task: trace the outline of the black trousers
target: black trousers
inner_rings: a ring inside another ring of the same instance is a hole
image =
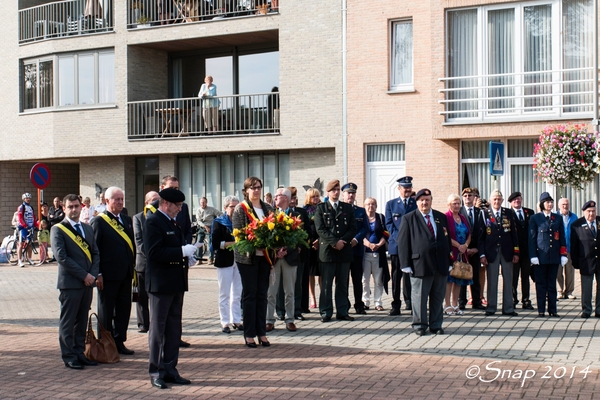
[[[132,299],[132,279],[130,277],[123,280],[114,281],[104,280],[104,290],[98,290],[98,316],[103,326],[113,334],[113,337],[117,345],[123,344],[127,338],[127,330],[131,313]]]
[[[536,285],[536,293],[538,305],[537,305],[539,313],[545,313],[546,309],[546,298],[547,300],[549,313],[557,313],[557,294],[556,283],[558,272],[558,264],[542,264],[533,266]]]
[[[531,266],[529,257],[520,257],[518,263],[513,263],[513,276],[512,287],[513,301],[515,304],[518,303],[518,291],[517,293],[519,278],[519,274],[521,277],[521,300],[523,304],[530,301],[530,282]]]
[[[78,360],[83,357],[83,353],[85,349],[85,339],[87,327],[88,317],[93,295],[93,287],[87,287],[79,289],[61,289],[59,297],[60,304],[59,340],[62,358],[65,363]]]
[[[239,263],[238,266],[243,286],[242,301],[244,336],[250,338],[266,335],[266,330],[267,296],[269,285],[270,266],[264,256],[254,256],[254,264],[243,264]]]
[[[148,338],[149,348],[149,375],[153,378],[163,378],[166,376],[175,377],[179,376],[177,369],[178,358],[179,354],[179,345],[181,340],[182,322],[183,292],[178,292],[174,293],[150,293],[149,298],[151,313],[150,326]]]
[[[402,291],[406,307],[411,306],[411,287],[410,274],[401,272],[401,268],[398,255],[390,255],[392,270],[392,293],[393,297],[392,304],[392,309],[401,309],[402,301],[400,300],[401,292]],[[404,283],[402,281],[404,277]]]
[[[364,303],[362,300],[362,288],[363,266],[363,260],[364,256],[354,256],[350,266],[350,274],[352,281],[353,286],[354,302],[353,306],[357,311],[364,310]]]
[[[136,305],[137,324],[139,328],[149,329],[150,317],[149,318],[148,294],[145,287],[145,272],[136,272],[137,276],[138,288],[138,301]]]
[[[481,265],[479,253],[476,253],[468,258],[469,263],[472,267],[473,271],[473,283],[470,287],[472,302],[472,308],[480,308],[481,304],[481,296],[480,277]],[[466,294],[467,286],[461,286],[458,303],[464,307],[467,303],[467,292]]]

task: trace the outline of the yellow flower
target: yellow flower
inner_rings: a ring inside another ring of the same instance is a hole
[[[275,224],[273,222],[269,222],[268,225],[267,224],[269,230],[273,230],[275,228]]]
[[[240,230],[236,228],[234,228],[233,230],[233,234],[236,238],[240,233]]]
[[[286,226],[286,230],[289,231],[290,229],[290,227],[288,226]]]

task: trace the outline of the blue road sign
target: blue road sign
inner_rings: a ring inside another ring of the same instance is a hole
[[[49,185],[51,178],[51,174],[49,168],[46,164],[40,163],[36,163],[32,168],[30,172],[30,179],[34,186],[39,189],[44,189]]]
[[[495,176],[500,176],[504,175],[504,162],[505,158],[504,147],[504,143],[490,141],[489,144],[490,166],[490,175]]]

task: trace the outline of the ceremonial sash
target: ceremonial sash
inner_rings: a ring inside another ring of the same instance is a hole
[[[92,262],[92,258],[91,253],[90,253],[88,244],[85,242],[81,236],[74,233],[61,223],[55,225],[68,235],[68,237],[72,239],[75,244],[77,244],[87,257],[90,262]]]
[[[251,221],[260,221],[254,213],[252,207],[248,204],[246,200],[245,200],[240,203],[241,208],[243,209],[247,216]],[[269,249],[267,247],[263,253],[263,254],[270,266],[273,266],[273,262],[268,253],[269,253]]]
[[[157,210],[153,205],[149,204],[144,207],[144,216],[146,219],[146,215],[149,210],[153,215]]]
[[[106,214],[102,213],[100,216],[123,238],[129,246],[133,254],[135,254],[135,253],[132,241],[126,233],[124,229],[121,225],[119,225],[117,221],[111,218]]]

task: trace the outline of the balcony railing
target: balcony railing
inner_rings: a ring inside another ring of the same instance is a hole
[[[593,68],[575,68],[571,69],[540,71],[520,73],[468,76],[439,78],[446,86],[438,91],[445,94],[445,99],[439,101],[446,109],[438,114],[446,116],[447,122],[463,123],[521,121],[554,118],[593,117],[593,109],[594,79]]]
[[[203,0],[163,0],[159,6],[157,0],[128,0],[129,10],[127,24],[128,28],[136,28],[152,26],[220,19],[229,17],[251,15],[265,15],[269,13],[277,13],[279,0],[213,0],[209,1]]]
[[[151,139],[172,138],[261,133],[279,133],[279,93],[269,93],[225,96],[219,96],[208,98],[187,98],[132,102],[128,103],[128,139]]]
[[[42,5],[19,10],[19,44],[35,41],[109,31],[113,31],[113,13],[112,0],[69,0],[49,3]]]

